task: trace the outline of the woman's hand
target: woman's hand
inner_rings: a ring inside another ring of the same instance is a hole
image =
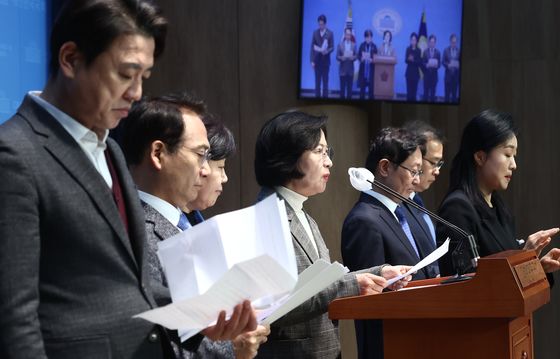
[[[560,230],[559,228],[553,228],[546,230],[542,230],[533,234],[528,237],[524,247],[525,250],[534,250],[538,256],[539,256],[543,248],[547,246],[551,241],[551,237],[559,232]]]
[[[560,269],[560,249],[558,248],[552,248],[549,252],[540,259],[541,264],[543,268],[546,273],[551,273]]]
[[[388,280],[397,276],[404,274],[413,267],[410,266],[402,265],[396,266],[387,266],[383,267],[381,273],[384,278]],[[409,275],[405,277],[389,286],[389,289],[394,290],[398,290],[406,287],[411,280],[413,278]]]
[[[267,324],[266,326],[259,325],[256,330],[242,334],[238,336],[232,341],[234,349],[236,359],[250,359],[254,358],[257,354],[259,346],[267,341],[267,337],[270,333],[270,328]]]
[[[356,276],[360,290],[360,295],[364,295],[377,294],[381,293],[387,285],[387,281],[382,277],[368,273],[355,274]]]

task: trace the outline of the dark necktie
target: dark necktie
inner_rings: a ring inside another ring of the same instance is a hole
[[[188,220],[186,215],[182,212],[181,212],[178,224],[177,223],[177,227],[183,231],[184,231],[191,227],[191,225]]]
[[[399,223],[410,243],[415,252],[420,259],[420,257],[419,252],[415,241],[404,213],[404,209],[399,205],[395,210],[395,215],[397,216]]]
[[[120,184],[120,182],[113,164],[111,157],[108,152],[108,150],[105,150],[104,153],[112,180],[113,184],[112,189],[113,197],[118,209],[119,214],[127,232],[128,232],[128,220],[127,216],[125,203]]]

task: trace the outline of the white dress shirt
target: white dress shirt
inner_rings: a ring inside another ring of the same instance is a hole
[[[302,195],[283,186],[279,186],[274,189],[287,201],[290,206],[294,211],[299,221],[302,225],[312,244],[315,250],[318,256],[318,250],[317,245],[310,226],[309,222],[305,213],[303,210],[303,203],[309,198]]]
[[[151,206],[172,224],[181,230],[177,225],[179,221],[181,213],[181,210],[168,202],[158,197],[148,193],[138,190],[139,195],[140,199]]]
[[[395,211],[397,207],[399,204],[395,202],[388,197],[378,192],[371,190],[369,190],[365,192],[380,201],[393,215],[396,220],[400,223],[397,216],[396,217]]]
[[[34,101],[42,107],[54,117],[63,127],[80,146],[97,171],[101,174],[108,186],[112,189],[112,179],[105,156],[104,152],[107,146],[106,140],[110,131],[106,130],[101,140],[96,133],[86,127],[56,107],[40,97],[41,91],[32,91],[28,93]]]

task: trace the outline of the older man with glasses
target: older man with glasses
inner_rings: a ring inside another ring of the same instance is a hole
[[[412,266],[431,253],[434,245],[429,232],[422,224],[422,218],[413,214],[410,209],[397,198],[379,189],[375,188],[369,192],[361,194],[359,199],[346,218],[342,230],[341,247],[344,263],[353,271],[385,263],[400,263]],[[384,128],[373,141],[365,166],[374,174],[377,180],[405,197],[410,197],[424,176],[422,155],[420,147],[421,139],[409,131],[398,128]],[[355,321],[359,358],[383,358],[382,321],[359,320]],[[438,273],[424,267],[413,276],[413,280],[435,277]]]

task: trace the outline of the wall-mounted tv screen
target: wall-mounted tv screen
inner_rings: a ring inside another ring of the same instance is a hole
[[[302,0],[299,97],[307,99],[339,99],[347,101],[374,100],[458,104],[460,99],[462,22],[463,0]]]

